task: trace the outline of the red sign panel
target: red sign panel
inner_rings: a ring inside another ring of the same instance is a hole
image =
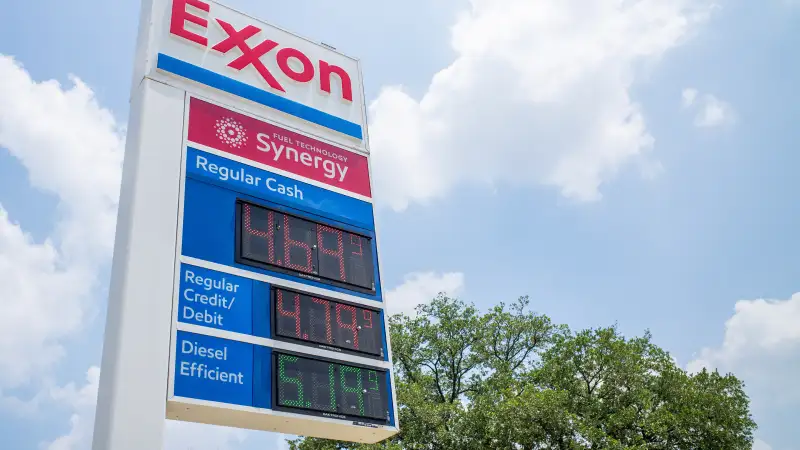
[[[189,141],[200,144],[335,187],[367,197],[371,197],[368,162],[365,156],[339,148],[320,141],[198,99],[193,97],[190,101],[188,132]]]

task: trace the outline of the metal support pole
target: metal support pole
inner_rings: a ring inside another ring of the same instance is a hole
[[[175,259],[179,183],[185,95],[183,91],[145,78],[134,90],[123,171],[102,362],[92,450],[157,450],[162,448],[165,423]]]

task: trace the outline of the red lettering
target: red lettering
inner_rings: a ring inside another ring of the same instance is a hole
[[[352,306],[347,306],[340,304],[336,304],[336,312],[337,324],[340,329],[346,329],[351,331],[353,335],[353,349],[359,349],[357,323],[356,308]],[[351,322],[349,323],[342,322],[342,310],[350,311],[351,318]]]
[[[361,238],[357,236],[353,235],[350,236],[350,241],[351,245],[357,245],[358,247],[358,252],[354,251],[350,253],[354,254],[352,255],[363,256],[363,250]]]
[[[270,210],[267,215],[267,230],[264,231],[256,229],[251,226],[252,221],[251,216],[251,209],[250,205],[244,205],[244,214],[245,228],[249,236],[255,236],[267,239],[269,263],[274,263],[275,259],[274,238],[275,232],[274,213]]]
[[[170,27],[170,33],[196,43],[206,48],[208,42],[207,38],[190,31],[185,28],[185,22],[191,22],[204,28],[208,27],[208,20],[190,13],[186,10],[187,4],[205,12],[210,12],[210,5],[199,0],[173,0]]]
[[[293,48],[284,48],[277,53],[277,63],[282,72],[291,79],[298,82],[305,83],[310,81],[313,79],[315,70],[313,65],[309,58],[305,54],[298,50]],[[303,72],[298,72],[294,71],[288,62],[289,58],[296,58],[303,66]]]
[[[332,74],[337,74],[341,82],[342,98],[348,101],[353,101],[352,86],[351,79],[345,70],[337,66],[328,64],[327,62],[320,60],[320,86],[321,90],[329,94],[331,93],[331,78]]]
[[[222,53],[226,53],[235,47],[240,49],[242,55],[227,65],[238,71],[251,64],[272,88],[285,93],[285,90],[269,71],[259,58],[277,47],[279,43],[269,40],[265,40],[254,48],[251,48],[245,41],[260,32],[260,28],[250,25],[238,31],[230,24],[220,19],[216,19],[219,24],[228,35],[226,39],[214,45],[213,49]]]
[[[317,239],[319,244],[319,248],[322,254],[336,258],[339,263],[340,277],[341,281],[346,281],[344,258],[344,254],[343,235],[342,231],[322,225],[317,225]],[[335,250],[327,248],[323,245],[324,241],[323,236],[323,232],[334,234],[337,239],[337,249]]]
[[[242,54],[227,65],[238,72],[249,66],[253,66],[270,87],[281,92],[285,92],[284,88],[261,60],[262,57],[279,47],[279,43],[269,39],[264,40],[253,48],[246,41],[263,30],[255,25],[248,25],[238,31],[231,24],[221,19],[215,19],[227,36],[211,48],[226,55],[231,49],[238,48]],[[210,13],[210,4],[200,0],[173,0],[170,24],[170,33],[205,47],[209,45],[207,37],[186,29],[187,21],[205,29],[208,28],[209,20],[189,11],[190,6],[206,13]],[[317,73],[316,67],[306,54],[295,48],[288,47],[278,50],[274,57],[280,70],[290,79],[299,83],[307,83],[312,81]],[[320,60],[318,73],[320,78],[319,85],[321,91],[331,95],[334,75],[338,78],[342,99],[353,102],[353,90],[351,77],[343,68]],[[289,63],[292,58],[299,62],[302,67],[299,71]]]
[[[291,238],[291,229],[289,216],[284,215],[284,254],[285,261],[284,265],[292,269],[308,273],[313,272],[312,252],[311,248],[307,242],[295,240]],[[305,265],[296,264],[291,261],[291,251],[294,247],[301,249],[305,255]]]
[[[296,337],[301,338],[300,296],[299,294],[294,294],[294,311],[289,311],[285,310],[284,307],[283,291],[277,289],[278,311],[282,316],[294,318],[295,320],[295,329]]]

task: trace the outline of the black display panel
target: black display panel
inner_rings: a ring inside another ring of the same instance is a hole
[[[272,288],[272,313],[276,338],[285,338],[361,353],[383,358],[383,321],[379,311],[312,295],[279,288]]]
[[[306,411],[320,415],[339,418],[354,417],[385,421],[389,418],[388,386],[386,372],[378,369],[366,368],[309,358],[274,351],[275,395],[275,403],[278,407],[291,409],[294,413]]]
[[[238,240],[237,251],[237,262],[245,264],[279,270],[332,284],[340,285],[371,293],[375,291],[373,253],[372,239],[334,227],[310,221],[249,203],[240,201],[237,205]]]

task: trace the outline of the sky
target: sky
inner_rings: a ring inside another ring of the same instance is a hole
[[[485,308],[529,294],[533,308],[574,329],[614,325],[631,337],[651,330],[654,340],[690,372],[706,367],[733,372],[745,382],[757,428],[755,450],[798,450],[796,427],[800,414],[800,252],[799,155],[800,80],[800,3],[784,0],[411,0],[390,5],[362,0],[310,1],[227,0],[228,5],[361,58],[366,84],[383,278],[390,310],[405,311],[443,291]],[[68,450],[90,449],[105,312],[139,5],[137,1],[0,0],[3,22],[0,32],[0,432],[2,448]],[[168,421],[165,450],[282,448],[282,435]]]

